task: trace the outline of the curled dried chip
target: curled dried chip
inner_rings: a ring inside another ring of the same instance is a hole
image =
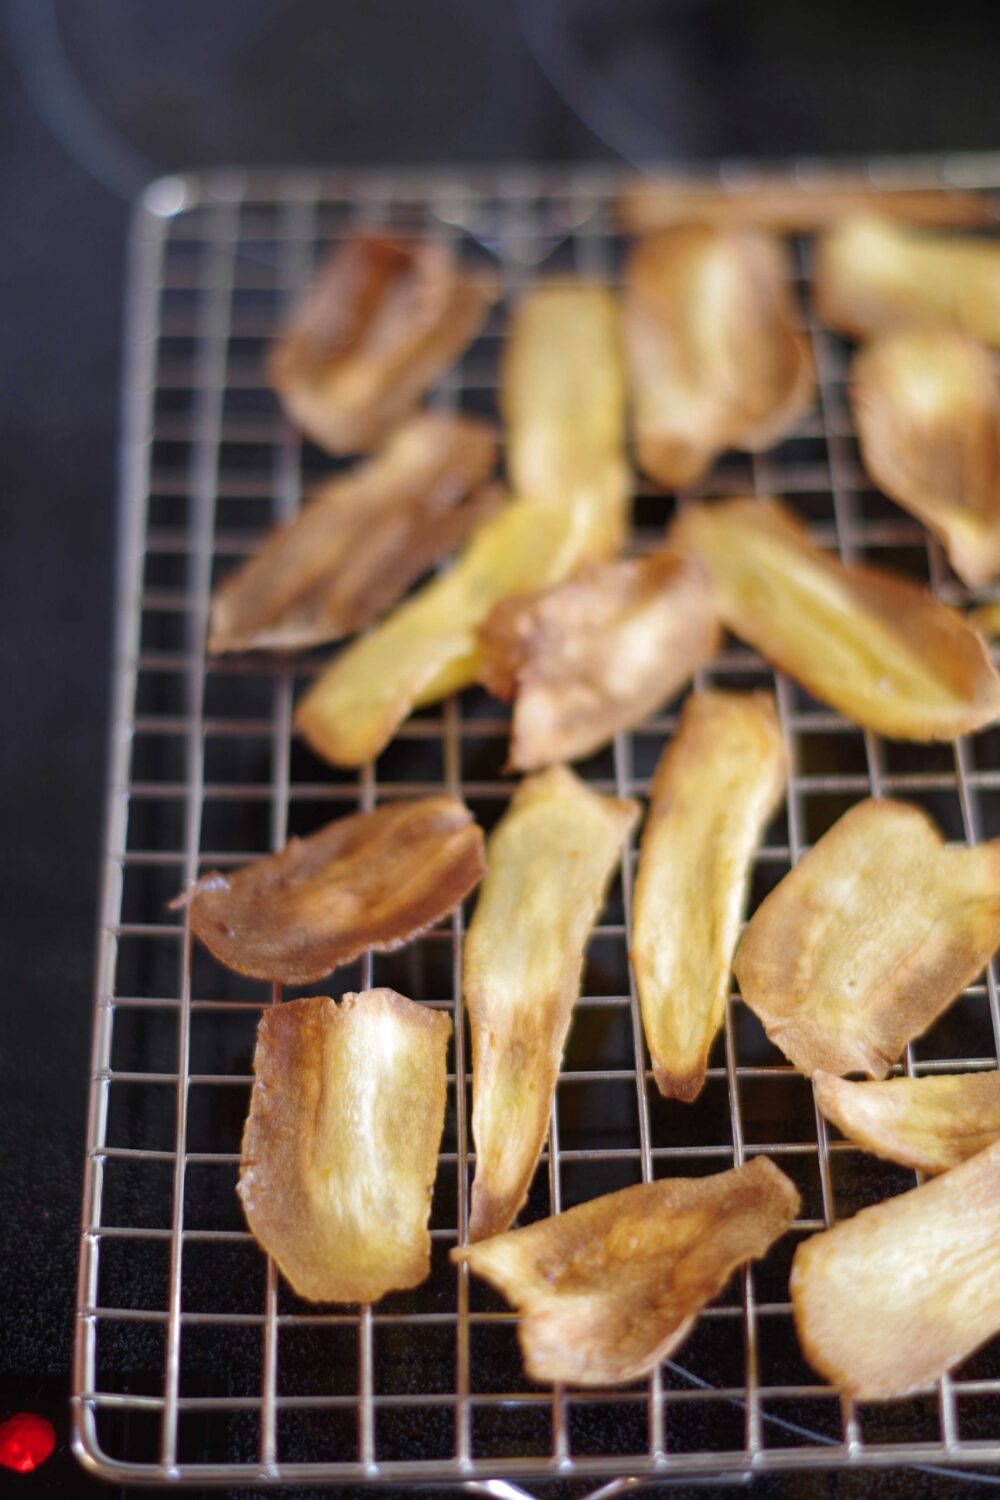
[[[812,1076],[820,1110],[844,1135],[875,1155],[930,1174],[946,1171],[1000,1139],[1000,1071],[890,1078],[876,1082],[853,1082],[819,1070]]]
[[[756,1157],[750,1164],[706,1177],[660,1180],[629,1187],[519,1229],[452,1251],[450,1257],[493,1285],[521,1314],[518,1336],[527,1376],[541,1383],[560,1381],[585,1386],[615,1385],[638,1379],[676,1349],[705,1305],[723,1289],[735,1268],[762,1256],[787,1229],[798,1211],[800,1197],[790,1180],[766,1157]]]
[[[860,1401],[898,1398],[931,1384],[1000,1330],[1000,1146],[998,1142],[946,1173],[906,1193],[860,1211],[854,1217],[806,1240],[795,1252],[790,1279],[790,1292],[798,1338],[809,1363],[822,1375]]]
[[[1000,572],[1000,387],[991,357],[982,346],[949,328],[929,328],[899,330],[874,341],[858,355],[852,371],[851,400],[864,466],[876,485],[916,516],[944,543],[955,572],[972,588],[984,584]]]
[[[544,288],[525,297],[515,317],[504,372],[503,404],[509,425],[508,465],[519,496],[478,531],[449,573],[429,583],[384,620],[370,635],[350,645],[318,679],[299,705],[295,725],[317,753],[336,765],[356,766],[380,752],[412,709],[470,685],[479,673],[478,628],[497,602],[510,596],[539,591],[565,579],[587,561],[607,557],[621,547],[627,523],[630,489],[624,457],[624,395],[613,298],[600,287]]]
[[[737,499],[719,504],[689,506],[673,526],[668,541],[677,550],[694,552],[708,567],[715,590],[715,605],[724,623],[771,662],[854,722],[890,737],[922,741],[955,738],[1000,718],[1000,682],[982,638],[957,614],[911,582],[868,566],[847,566],[810,544],[805,527],[776,500]]]
[[[473,1129],[476,1157],[469,1236],[476,1241],[508,1228],[524,1201],[544,1142],[563,1048],[580,985],[586,944],[626,838],[638,815],[637,804],[596,794],[566,768],[556,767],[522,781],[488,843],[486,873],[465,942],[463,987],[469,1016],[473,1051]]]
[[[334,821],[305,839],[294,838],[280,851],[226,875],[213,870],[177,901],[190,906],[190,928],[223,964],[248,976],[299,985],[316,981],[369,948],[385,950],[398,947],[448,914],[480,880],[484,872],[483,835],[468,809],[455,798],[442,795],[388,804]]]
[[[298,1294],[312,1301],[372,1303],[390,1291],[418,1286],[429,1275],[431,1242],[427,1227],[444,1120],[449,1017],[384,988],[344,995],[340,1004],[327,997],[310,997],[265,1009],[258,1031],[250,1109],[243,1136],[238,1190],[250,1230]]]
[[[637,234],[669,226],[700,224],[720,228],[751,227],[798,235],[824,228],[850,214],[868,212],[902,220],[909,224],[964,225],[995,223],[995,216],[985,196],[974,193],[910,188],[877,189],[861,173],[824,174],[823,181],[790,183],[787,174],[754,173],[753,179],[734,181],[724,187],[683,177],[647,176],[628,184],[619,201],[619,216],[625,228]]]
[[[313,440],[335,454],[369,450],[390,428],[409,414],[431,383],[446,370],[478,333],[498,292],[492,276],[460,270],[449,247],[439,242],[403,242],[361,232],[349,238],[333,253],[271,354],[270,377],[291,419]]]
[[[878,216],[862,214],[845,218],[825,235],[818,247],[813,292],[820,316],[828,325],[852,337],[867,338],[893,328],[932,321],[946,323],[981,341],[1000,347],[1000,246],[995,241],[970,237],[937,235],[886,221]]]
[[[497,697],[515,700],[508,765],[523,771],[586,756],[663,705],[717,649],[720,635],[707,574],[697,560],[660,553],[593,566],[548,592],[500,602],[481,628],[482,680]]]
[[[710,1046],[723,1021],[731,984],[732,957],[738,940],[753,854],[764,828],[783,799],[789,767],[772,694],[694,693],[686,702],[676,737],[667,746],[656,769],[640,852],[633,903],[631,955],[655,1079],[663,1097],[692,1101],[702,1089]]]
[[[696,482],[727,447],[757,451],[773,445],[814,401],[815,372],[807,336],[799,329],[785,250],[778,240],[756,230],[719,230],[691,225],[659,232],[640,241],[630,256],[626,278],[625,325],[634,414],[633,420],[638,466],[663,486],[673,488]]]
[[[497,447],[494,429],[483,421],[425,412],[398,429],[374,458],[323,483],[291,523],[270,533],[257,553],[223,582],[212,602],[209,650],[215,653],[258,648],[296,650],[358,631],[396,601],[436,560],[451,551],[496,507],[496,495],[489,490],[466,497],[487,479],[496,462]]]
[[[932,821],[918,808],[896,801],[866,799],[842,816],[762,903],[747,926],[733,965],[743,997],[760,1018],[770,1038],[802,1072],[861,1073],[883,1078],[909,1041],[922,1034],[984,967],[1000,942],[1000,839],[974,847],[948,848]]]

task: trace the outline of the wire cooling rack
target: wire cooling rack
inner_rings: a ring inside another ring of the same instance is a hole
[[[127,326],[118,616],[110,780],[73,1399],[76,1453],[91,1470],[116,1481],[450,1483],[509,1497],[520,1480],[610,1495],[639,1480],[746,1480],[751,1473],[820,1466],[1000,1464],[1000,1356],[988,1347],[924,1396],[874,1407],[846,1403],[809,1370],[796,1347],[787,1293],[789,1259],[800,1238],[914,1183],[913,1176],[830,1138],[809,1086],[768,1042],[752,1013],[733,1000],[700,1098],[692,1105],[660,1100],[647,1067],[625,944],[635,852],[631,848],[594,938],[553,1110],[549,1143],[524,1216],[531,1219],[643,1179],[719,1171],[765,1151],[798,1183],[803,1214],[781,1244],[706,1310],[675,1361],[625,1391],[542,1390],[524,1377],[507,1305],[446,1258],[466,1223],[469,1175],[469,1058],[459,982],[464,912],[398,953],[370,956],[302,994],[386,984],[455,1016],[446,1129],[432,1215],[431,1279],[370,1309],[315,1307],[297,1300],[247,1234],[234,1192],[257,1018],[279,993],[221,969],[190,937],[166,902],[208,867],[232,867],[356,808],[445,788],[463,797],[488,829],[505,809],[506,709],[476,691],[414,716],[376,763],[350,774],[323,765],[291,735],[292,704],[320,659],[204,659],[210,590],[332,461],[298,441],[264,383],[263,355],[276,326],[326,248],[359,222],[454,241],[468,260],[498,263],[507,301],[539,274],[571,272],[617,280],[625,250],[613,214],[620,181],[612,171],[511,170],[439,174],[226,173],[156,182],[135,218]],[[840,814],[867,794],[902,796],[926,808],[957,841],[1000,835],[1000,730],[951,746],[897,745],[858,731],[730,640],[700,681],[737,688],[773,687],[794,765],[786,810],[774,820],[755,864],[751,909]],[[955,605],[970,600],[922,529],[869,486],[860,468],[844,390],[847,350],[806,312],[822,389],[818,409],[769,454],[725,457],[696,493],[707,496],[753,491],[784,496],[825,545],[918,578]],[[996,1066],[1000,1008],[992,970],[907,1052],[905,1070],[920,1073]],[[677,703],[579,768],[594,787],[643,796],[678,709]],[[505,305],[433,398],[446,407],[492,413]],[[998,185],[1000,164],[966,160],[870,166],[877,185]],[[639,544],[657,540],[679,501],[640,484],[635,508]],[[797,246],[807,311],[808,244]]]

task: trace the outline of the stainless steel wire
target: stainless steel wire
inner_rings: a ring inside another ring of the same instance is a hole
[[[319,988],[338,992],[368,982],[391,983],[456,1018],[449,1112],[432,1220],[434,1267],[427,1286],[367,1309],[314,1309],[295,1300],[245,1232],[233,1195],[256,1019],[279,991],[229,976],[201,954],[165,901],[205,868],[235,866],[342,812],[447,787],[491,824],[511,791],[500,770],[507,713],[477,693],[413,717],[379,761],[355,776],[329,771],[292,738],[293,699],[318,659],[206,661],[203,644],[211,588],[270,524],[293,515],[303,487],[330,465],[291,432],[266,387],[261,357],[281,315],[306,283],[319,253],[360,221],[451,240],[466,256],[498,262],[506,299],[549,272],[620,280],[623,244],[615,223],[616,172],[512,167],[491,171],[219,173],[153,183],[136,213],[132,240],[124,385],[119,574],[109,784],[73,1392],[76,1453],[92,1471],[114,1481],[463,1483],[481,1493],[522,1494],[517,1482],[592,1478],[601,1496],[645,1480],[740,1480],[760,1471],[912,1464],[1000,1465],[1000,1360],[988,1349],[930,1393],[887,1408],[852,1408],[808,1371],[794,1344],[785,1278],[787,1247],[741,1277],[705,1314],[679,1357],[626,1391],[539,1390],[521,1374],[512,1313],[444,1257],[466,1228],[469,1178],[468,1057],[460,987],[463,911],[398,956],[372,955]],[[805,1202],[788,1244],[913,1181],[830,1137],[806,1082],[773,1050],[735,996],[698,1105],[664,1104],[648,1070],[627,948],[635,849],[627,849],[620,882],[594,935],[542,1165],[526,1213],[537,1216],[633,1181],[720,1169],[766,1151],[797,1179]],[[775,690],[793,765],[787,811],[770,829],[754,870],[758,900],[848,804],[867,795],[901,795],[927,806],[956,841],[1000,835],[1000,737],[990,733],[954,748],[885,745],[817,704],[731,641],[699,680]],[[802,302],[822,384],[818,409],[769,455],[727,457],[694,494],[777,493],[802,513],[821,544],[910,572],[954,605],[970,599],[918,525],[872,491],[858,464],[844,391],[845,350],[809,316],[806,266]],[[1000,1009],[993,968],[905,1058],[915,1074],[996,1066]],[[580,769],[595,788],[643,796],[678,709],[673,705]],[[493,411],[504,309],[432,397],[455,410]],[[964,158],[869,165],[873,182],[936,185],[1000,185],[1000,163]],[[636,544],[654,545],[676,501],[638,484]]]

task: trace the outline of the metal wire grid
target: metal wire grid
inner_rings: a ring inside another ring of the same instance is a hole
[[[507,712],[478,692],[413,717],[376,764],[350,774],[331,771],[291,737],[292,703],[311,665],[252,659],[205,662],[202,646],[212,585],[272,522],[294,514],[303,484],[331,463],[298,442],[265,386],[260,357],[281,313],[307,282],[318,253],[357,221],[456,240],[468,257],[496,256],[507,300],[538,272],[570,270],[616,280],[623,250],[614,226],[615,173],[515,171],[456,175],[222,174],[154,183],[137,215],[129,296],[114,717],[74,1383],[75,1449],[90,1469],[115,1480],[481,1483],[522,1478],[607,1480],[730,1477],[796,1467],[1000,1462],[1000,1359],[987,1349],[927,1396],[882,1407],[853,1407],[815,1378],[797,1352],[787,1298],[787,1263],[798,1239],[915,1180],[829,1136],[807,1083],[772,1048],[749,1010],[732,1002],[702,1097],[694,1106],[661,1101],[647,1069],[626,947],[635,852],[631,847],[595,937],[552,1115],[549,1145],[525,1214],[532,1218],[641,1179],[719,1170],[765,1150],[799,1183],[804,1211],[786,1240],[705,1313],[677,1361],[623,1392],[541,1391],[523,1377],[510,1312],[488,1289],[447,1265],[446,1250],[466,1229],[469,1156],[467,1056],[460,983],[463,912],[399,954],[368,956],[311,991],[334,993],[382,982],[455,1015],[448,1116],[431,1224],[435,1252],[430,1282],[369,1309],[318,1310],[295,1299],[248,1237],[233,1193],[257,1016],[279,991],[229,974],[200,951],[164,902],[205,869],[238,864],[355,807],[444,788],[464,797],[487,828],[503,811],[511,786],[501,775]],[[731,641],[699,682],[774,689],[794,765],[786,812],[774,821],[754,867],[753,906],[848,805],[867,795],[898,794],[924,805],[956,840],[1000,835],[1000,733],[950,747],[884,743],[834,715]],[[822,391],[819,410],[771,454],[724,459],[697,494],[777,493],[809,520],[821,542],[921,577],[953,603],[969,602],[932,540],[869,486],[859,469],[844,393],[845,349],[809,320]],[[1000,1012],[993,969],[904,1058],[907,1072],[995,1066]],[[677,704],[579,769],[597,788],[641,796],[676,717]],[[445,406],[492,411],[504,307],[434,397]],[[676,502],[642,484],[636,500],[639,545],[654,543]],[[933,162],[907,176],[942,184],[949,169]]]

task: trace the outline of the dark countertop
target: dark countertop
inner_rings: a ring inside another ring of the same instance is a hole
[[[2,739],[5,1025],[0,1071],[2,1140],[0,1416],[22,1407],[48,1414],[59,1427],[60,1451],[21,1491],[52,1494],[91,1493],[66,1452],[66,1400],[84,1119],[105,751],[106,677],[110,630],[117,389],[127,200],[146,178],[167,170],[221,163],[614,160],[615,148],[633,156],[696,157],[988,148],[1000,144],[1000,7],[962,0],[942,8],[905,0],[865,8],[831,0],[737,3],[733,0],[524,0],[512,7],[469,0],[339,0],[247,0],[226,4],[141,0],[7,0],[0,60],[3,118],[0,142],[6,233],[2,264],[5,490],[0,564],[7,734]],[[906,1476],[878,1481],[879,1495],[967,1493],[969,1483]],[[760,1487],[761,1494],[827,1494],[825,1481],[803,1479]],[[854,1475],[836,1494],[873,1493],[876,1482]],[[579,119],[545,73],[591,122]]]

